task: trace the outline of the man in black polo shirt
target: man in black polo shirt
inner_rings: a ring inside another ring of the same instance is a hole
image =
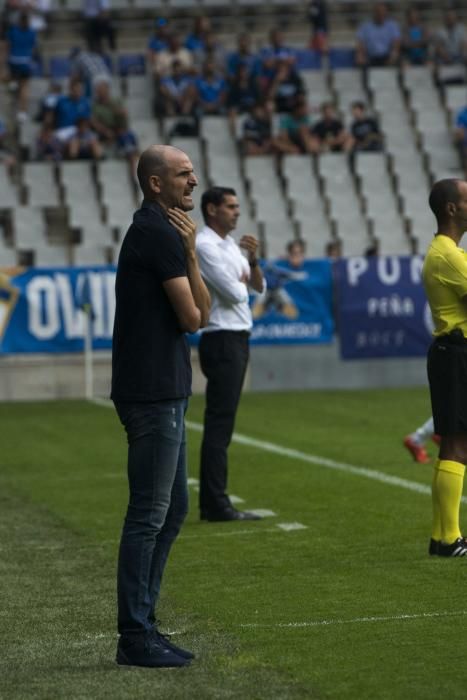
[[[196,226],[185,212],[193,208],[191,193],[197,182],[190,159],[182,151],[168,146],[152,146],[141,155],[137,173],[144,199],[124,239],[119,257],[116,284],[116,308],[113,339],[112,374],[112,398],[128,439],[129,502],[121,538],[118,567],[118,628],[120,635],[117,652],[117,664],[162,667],[187,665],[194,655],[177,647],[159,633],[155,625],[155,611],[164,567],[171,547],[180,529],[188,508],[184,419],[188,397],[191,393],[191,367],[186,332],[194,332],[205,325],[209,316],[210,296],[200,276],[195,249]]]

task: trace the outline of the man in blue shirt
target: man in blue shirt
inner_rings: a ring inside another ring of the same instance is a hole
[[[399,58],[401,41],[401,35],[399,26],[397,22],[389,18],[388,13],[388,9],[384,3],[379,3],[374,7],[373,19],[365,22],[361,24],[357,32],[357,38],[356,61],[359,66],[383,66],[396,64]]]
[[[21,13],[18,25],[14,25],[9,28],[7,33],[8,51],[8,61],[11,78],[18,82],[18,93],[17,97],[18,115],[18,120],[24,120],[27,115],[28,93],[28,85],[32,72],[32,67],[33,57],[37,44],[36,32],[29,28],[29,22],[27,13]]]
[[[215,72],[215,64],[209,60],[204,65],[203,75],[196,81],[200,109],[205,114],[222,114],[225,108],[226,94],[226,83],[223,77]]]
[[[60,130],[75,126],[79,118],[84,118],[89,119],[91,116],[91,109],[90,100],[84,96],[83,83],[78,79],[72,79],[70,82],[69,94],[60,98],[55,109],[55,120],[56,128]]]

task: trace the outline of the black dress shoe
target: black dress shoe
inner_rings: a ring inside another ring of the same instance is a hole
[[[254,513],[246,511],[239,511],[231,506],[230,508],[226,508],[220,511],[211,512],[207,511],[201,511],[201,520],[206,520],[210,522],[241,521],[252,520],[260,520],[262,517]]]
[[[170,668],[187,666],[190,662],[190,658],[180,656],[173,651],[159,639],[158,635],[154,634],[148,634],[129,638],[121,636],[118,642],[116,660],[117,664],[121,666],[136,666],[158,668]]]

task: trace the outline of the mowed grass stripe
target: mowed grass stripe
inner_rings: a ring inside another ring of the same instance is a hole
[[[249,447],[255,448],[281,456],[334,470],[377,481],[386,484],[402,488],[422,494],[431,496],[431,489],[428,485],[392,475],[378,470],[329,459],[325,457],[306,453],[305,452],[234,432],[232,442]],[[186,428],[196,432],[203,432],[203,425],[194,421],[186,420]],[[94,399],[92,403],[109,408],[113,408],[112,402],[104,399]],[[463,496],[461,501],[467,504],[467,497]]]

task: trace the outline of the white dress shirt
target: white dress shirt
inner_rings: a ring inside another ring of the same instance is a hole
[[[198,234],[196,238],[196,251],[198,256],[201,273],[211,295],[211,309],[209,321],[203,332],[209,332],[222,330],[243,331],[250,331],[252,327],[252,317],[249,305],[249,295],[248,286],[242,279],[250,279],[250,266],[235,240],[228,234],[224,239],[206,225]]]

